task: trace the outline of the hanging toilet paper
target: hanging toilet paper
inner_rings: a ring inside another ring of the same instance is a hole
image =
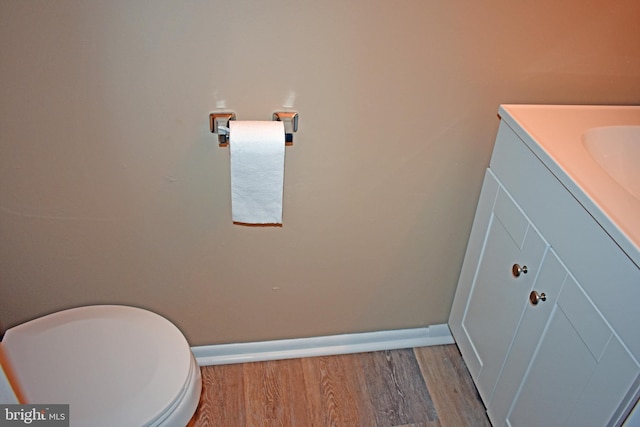
[[[283,122],[277,121],[230,121],[229,144],[230,154],[232,204],[232,217],[234,222],[248,224],[282,224],[282,206],[284,174],[285,135]]]

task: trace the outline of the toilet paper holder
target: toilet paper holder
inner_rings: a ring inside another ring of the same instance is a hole
[[[236,120],[236,115],[232,112],[220,112],[216,113],[210,113],[210,129],[212,133],[217,133],[219,145],[227,145],[229,142],[230,131],[229,130],[229,120]],[[298,118],[299,116],[297,112],[274,112],[272,116],[272,120],[277,121],[283,121],[285,132],[285,144],[290,145],[293,143],[293,133],[297,132],[298,126]]]

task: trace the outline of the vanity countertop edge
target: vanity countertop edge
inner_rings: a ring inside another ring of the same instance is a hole
[[[540,114],[544,111],[550,122],[558,122],[562,118],[555,118],[556,114],[561,117],[563,113],[593,110],[598,111],[604,111],[610,114],[617,110],[623,109],[633,113],[632,125],[640,125],[640,106],[592,106],[503,104],[499,108],[499,116],[516,134],[543,164],[583,207],[636,265],[640,268],[640,202],[634,199],[629,201],[634,212],[638,209],[637,220],[633,218],[623,218],[624,224],[618,224],[604,206],[592,197],[569,172],[559,164],[554,155],[539,142],[541,138],[533,128],[541,123]],[[607,122],[607,125],[620,125],[629,124],[628,117],[621,117],[619,121]],[[529,120],[528,116],[529,111],[538,115],[537,120]],[[592,127],[605,125],[596,121]],[[574,128],[569,134],[577,132]],[[556,127],[559,123],[553,123]]]

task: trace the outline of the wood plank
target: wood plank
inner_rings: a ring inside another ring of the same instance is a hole
[[[289,360],[248,363],[243,365],[243,372],[246,426],[312,426],[307,409],[309,405],[306,398],[306,389],[301,359],[293,359]]]
[[[451,345],[418,348],[413,349],[439,417],[442,426],[477,427],[481,426],[492,427],[486,415],[485,409],[476,391],[475,386],[456,346]]]
[[[307,400],[310,406],[311,421],[313,426],[375,426],[375,419],[372,415],[373,411],[366,387],[366,383],[359,364],[359,356],[354,354],[325,357],[316,357],[303,359],[303,365],[307,394]]]
[[[189,427],[221,426],[232,427],[245,427],[245,419],[244,389],[243,378],[243,365],[229,365],[209,366],[201,368],[202,380],[203,387],[199,405]]]
[[[367,385],[374,409],[377,427],[392,427],[401,425],[432,422],[437,420],[438,416],[426,385],[420,373],[420,369],[412,349],[386,351],[362,354],[360,359],[366,376]]]
[[[400,426],[394,426],[397,427],[442,427],[442,426],[439,420],[435,420],[433,421],[421,423],[416,423],[408,424]],[[450,427],[454,427],[456,426],[452,426]]]

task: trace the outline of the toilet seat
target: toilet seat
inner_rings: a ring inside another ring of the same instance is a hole
[[[121,306],[90,306],[71,309],[48,315],[17,326],[6,331],[2,344],[4,357],[14,375],[25,403],[66,403],[70,405],[71,425],[112,426],[144,426],[177,425],[175,419],[183,416],[185,425],[198,404],[201,384],[200,372],[186,340],[176,326],[159,315],[137,308]]]

